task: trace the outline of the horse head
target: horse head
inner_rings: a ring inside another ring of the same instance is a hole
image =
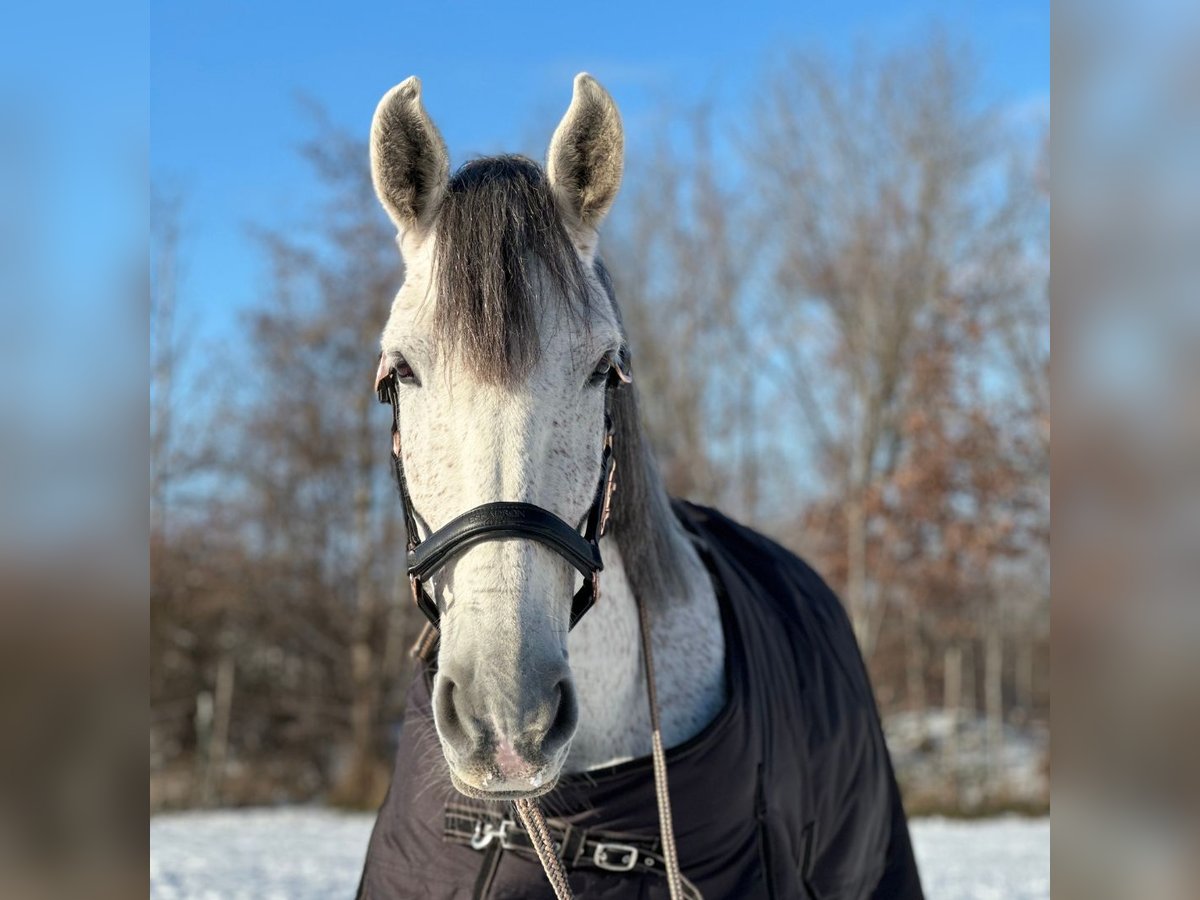
[[[594,510],[606,463],[606,398],[617,372],[624,377],[625,338],[596,256],[598,227],[616,197],[623,166],[623,133],[618,111],[607,93],[590,75],[575,78],[573,99],[550,144],[546,168],[513,155],[475,160],[451,175],[446,144],[422,104],[420,81],[411,77],[385,94],[374,115],[370,145],[374,190],[396,227],[406,273],[382,335],[380,376],[390,380],[397,416],[395,444],[412,524],[423,541],[468,511],[489,503],[542,510],[578,531]],[[511,531],[483,540],[459,542],[422,584],[441,632],[433,697],[435,725],[456,788],[469,795],[496,798],[537,795],[554,786],[578,723],[578,703],[567,652],[572,602],[587,572],[560,549]]]

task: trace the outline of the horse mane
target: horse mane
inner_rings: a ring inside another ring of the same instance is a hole
[[[541,166],[524,156],[503,155],[466,162],[451,178],[437,218],[434,268],[439,299],[435,322],[440,339],[458,348],[477,376],[498,384],[519,382],[535,365],[541,348],[538,324],[543,302],[561,303],[586,324],[592,289]],[[636,382],[617,391],[612,408],[618,487],[613,507],[611,529],[634,594],[649,601],[682,596],[685,589],[684,551],[688,538],[672,509],[640,418]],[[620,321],[620,311],[607,270],[598,259],[593,272]]]
[[[626,574],[636,596],[653,602],[661,598],[683,598],[688,582],[684,567],[684,548],[690,540],[674,513],[641,418],[635,360],[633,360],[634,381],[617,391],[612,406],[617,483],[612,512],[611,531],[620,551]],[[624,330],[624,324],[611,279],[603,263],[597,258],[595,266],[596,273]]]

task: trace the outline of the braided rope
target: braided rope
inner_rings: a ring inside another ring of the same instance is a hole
[[[535,799],[528,798],[514,800],[514,805],[528,835],[558,900],[572,900],[573,896],[565,872],[547,828],[545,819]]]
[[[670,897],[674,900],[682,900],[685,896],[675,840],[668,785],[665,752],[663,746],[651,647],[649,615],[645,605],[638,600],[639,626],[645,667],[652,733],[652,760],[662,848]],[[544,816],[535,799],[525,798],[513,801],[516,811],[522,822],[558,900],[572,900],[573,896],[561,861],[547,828]]]
[[[655,683],[648,611],[644,603],[638,598],[639,623],[646,677],[652,733],[652,758],[660,833],[671,900],[683,900],[683,892],[681,871],[678,860],[668,788],[666,760],[662,741],[658,702]]]

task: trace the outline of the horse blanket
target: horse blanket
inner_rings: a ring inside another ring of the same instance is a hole
[[[667,752],[670,794],[681,870],[706,900],[757,898],[809,900],[923,897],[908,830],[865,667],[842,605],[820,577],[796,555],[712,510],[678,502],[676,512],[701,549],[717,589],[726,640],[727,703],[701,734]],[[359,898],[430,898],[434,900],[553,898],[553,892],[526,838],[504,824],[515,818],[504,803],[467,800],[452,789],[437,742],[430,702],[431,672],[423,665],[411,685],[393,780],[372,834],[359,891]],[[669,898],[658,848],[658,818],[649,756],[603,769],[564,777],[541,801],[564,859],[574,893],[580,898]]]

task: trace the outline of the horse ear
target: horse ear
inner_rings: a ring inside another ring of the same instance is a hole
[[[370,147],[372,178],[377,196],[402,235],[413,228],[424,228],[430,224],[445,193],[449,174],[449,158],[443,138],[425,110],[421,101],[421,81],[414,75],[392,88],[378,104],[372,123]]]
[[[549,147],[547,169],[550,183],[559,202],[568,215],[570,224],[594,230],[612,206],[619,188],[623,167],[623,130],[618,109],[607,91],[587,73],[580,73],[574,80],[573,98],[569,108],[556,130]]]

